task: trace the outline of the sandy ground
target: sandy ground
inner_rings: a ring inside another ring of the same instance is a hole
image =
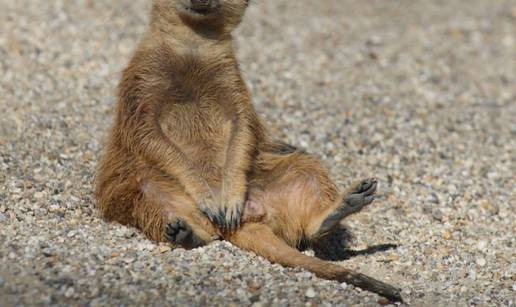
[[[515,1],[462,0],[450,1],[388,0],[293,1],[263,0],[253,2],[244,23],[237,33],[237,48],[245,77],[254,95],[255,106],[277,136],[322,157],[341,188],[355,180],[374,175],[380,179],[380,197],[370,208],[346,221],[356,238],[350,245],[357,251],[378,244],[395,243],[401,246],[390,251],[351,258],[341,264],[403,287],[403,295],[408,304],[432,306],[496,305],[515,306],[516,286],[516,177],[516,5]],[[377,305],[380,297],[344,284],[321,280],[306,272],[283,268],[222,242],[192,251],[171,248],[148,241],[134,229],[106,223],[97,216],[92,195],[94,171],[105,134],[111,122],[117,80],[145,26],[150,0],[0,0],[0,305],[208,305]]]

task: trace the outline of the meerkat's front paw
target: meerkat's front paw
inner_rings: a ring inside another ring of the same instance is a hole
[[[172,243],[186,248],[193,248],[201,246],[207,244],[198,236],[197,236],[193,230],[184,220],[177,218],[176,220],[166,225],[165,230],[164,237]]]
[[[224,203],[220,212],[221,219],[223,220],[223,225],[221,225],[225,230],[232,231],[239,227],[241,223],[244,208],[245,204],[245,200],[236,200]]]
[[[245,202],[236,200],[237,201],[223,201],[220,207],[216,209],[206,208],[207,209],[200,208],[212,222],[225,231],[232,231],[239,227],[241,223]]]
[[[210,221],[218,225],[220,225],[224,222],[221,218],[220,211],[220,205],[215,202],[212,198],[206,198],[198,202],[198,205],[200,210],[207,216]]]

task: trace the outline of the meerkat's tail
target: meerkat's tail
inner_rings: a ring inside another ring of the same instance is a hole
[[[246,223],[242,227],[228,238],[230,242],[241,248],[255,253],[271,261],[287,267],[300,267],[312,272],[318,277],[326,279],[349,283],[362,289],[376,293],[387,298],[392,301],[401,302],[402,298],[399,289],[380,281],[367,276],[347,269],[336,264],[313,257],[308,256],[293,248],[288,245],[281,239],[274,234],[270,228],[262,224]]]

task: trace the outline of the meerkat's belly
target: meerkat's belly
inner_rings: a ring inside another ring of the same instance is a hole
[[[197,106],[181,104],[172,106],[161,115],[160,122],[161,127],[166,137],[184,153],[186,157],[192,161],[194,166],[210,181],[220,181],[222,176],[223,169],[226,159],[227,148],[231,137],[233,122],[218,106],[212,106],[202,109]]]

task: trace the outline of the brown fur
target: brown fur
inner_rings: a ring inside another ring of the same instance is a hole
[[[250,95],[242,78],[233,52],[231,32],[239,23],[248,3],[243,0],[220,0],[216,13],[205,16],[189,12],[190,0],[154,0],[150,26],[122,75],[115,121],[99,166],[96,193],[100,210],[106,219],[137,227],[153,240],[165,241],[165,226],[178,218],[186,222],[205,245],[218,237],[222,237],[245,249],[253,251],[283,265],[303,267],[325,278],[347,281],[395,299],[400,299],[397,290],[336,265],[300,253],[295,247],[304,241],[314,241],[324,235],[319,231],[322,223],[343,204],[343,198],[331,180],[326,170],[316,158],[270,139],[252,105]],[[220,212],[224,214],[222,223],[209,218],[205,212]],[[232,231],[235,222],[239,223],[242,215],[243,226]]]

